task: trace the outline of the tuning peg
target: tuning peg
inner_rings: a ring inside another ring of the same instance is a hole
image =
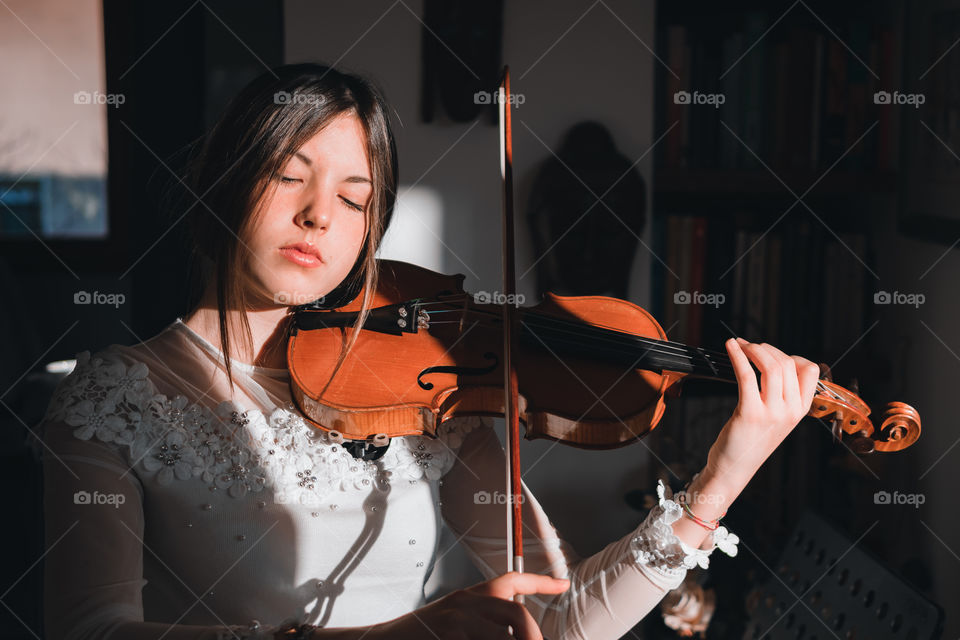
[[[856,378],[852,378],[848,386],[848,390],[854,394],[859,396],[859,388],[858,381]]]
[[[868,436],[866,431],[860,431],[857,436],[851,440],[851,449],[856,453],[862,455],[873,453],[875,451],[874,440],[869,437]]]
[[[820,369],[820,374],[819,378],[822,380],[825,380],[832,383],[832,373],[830,367],[825,363],[819,363],[818,365]]]
[[[838,418],[831,419],[831,432],[835,443],[841,441],[842,437],[842,432],[841,423]]]

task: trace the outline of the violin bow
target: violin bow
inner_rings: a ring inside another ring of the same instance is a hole
[[[507,571],[523,572],[521,481],[519,450],[519,411],[517,375],[513,364],[511,346],[518,316],[516,305],[512,304],[516,297],[512,162],[511,100],[509,66],[505,65],[498,89],[498,101],[500,132],[500,153],[503,196],[502,254],[503,296],[502,310],[503,330],[504,410],[506,426],[506,450],[507,454],[506,481],[508,500],[506,505],[508,530]],[[524,604],[524,594],[514,594],[514,602]]]

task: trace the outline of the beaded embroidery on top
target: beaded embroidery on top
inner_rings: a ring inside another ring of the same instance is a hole
[[[653,507],[631,542],[631,549],[637,562],[651,567],[666,577],[679,581],[683,578],[687,570],[699,566],[705,570],[709,565],[709,556],[715,548],[719,547],[723,552],[732,557],[736,555],[739,537],[721,526],[712,532],[712,546],[708,549],[696,549],[686,544],[675,535],[671,525],[683,516],[682,506],[672,499],[672,492],[659,480],[657,489],[659,504]]]
[[[188,400],[183,394],[171,398],[157,392],[145,363],[137,362],[128,367],[119,354],[108,348],[91,356],[89,350],[78,354],[75,370],[59,383],[43,421],[63,421],[74,428],[73,435],[82,440],[96,439],[124,450],[141,475],[153,476],[160,485],[168,485],[175,480],[198,478],[237,499],[270,485],[276,492],[276,501],[306,504],[321,502],[332,493],[381,486],[392,479],[437,480],[450,470],[465,435],[483,423],[480,417],[450,419],[438,428],[438,437],[408,436],[395,438],[379,461],[361,461],[329,438],[328,433],[307,423],[290,401],[276,408],[268,415],[257,409],[245,410],[230,400],[221,402],[214,410]]]

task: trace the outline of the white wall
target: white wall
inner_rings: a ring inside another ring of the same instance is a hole
[[[417,182],[417,193],[401,193],[394,234],[388,237],[383,257],[399,257],[446,273],[465,273],[467,291],[500,290],[500,225],[501,207],[498,129],[483,122],[468,131],[470,124],[424,124],[419,121],[421,23],[410,11],[422,15],[422,3],[415,0],[394,5],[388,0],[336,4],[289,0],[285,4],[286,62],[329,62],[377,80],[397,114],[393,123],[399,149],[402,188]],[[523,214],[531,171],[551,154],[536,138],[555,149],[564,130],[583,118],[597,119],[612,129],[620,151],[633,161],[645,153],[655,138],[652,103],[654,60],[644,45],[654,48],[654,1],[609,0],[606,5],[577,2],[538,1],[505,3],[503,61],[511,66],[512,90],[526,99],[514,112],[514,174],[517,190],[518,276],[532,263]],[[623,535],[639,522],[637,513],[624,506],[623,493],[642,486],[647,459],[644,444],[606,452],[586,452],[536,441],[522,443],[521,452],[526,468],[545,455],[524,478],[566,539],[586,555]],[[640,246],[631,281],[631,300],[643,306],[648,305],[650,254]],[[653,157],[651,152],[637,166],[650,186]],[[531,304],[534,284],[532,273],[517,286]],[[650,246],[648,222],[644,243]]]

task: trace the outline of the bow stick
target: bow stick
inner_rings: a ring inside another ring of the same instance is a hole
[[[512,302],[516,297],[515,269],[512,161],[512,135],[511,128],[509,67],[505,65],[498,89],[498,100],[500,131],[501,172],[503,191],[502,263],[504,299],[502,307],[503,329],[503,354],[505,418],[506,426],[506,449],[508,461],[506,468],[506,484],[510,498],[507,502],[508,546],[507,571],[523,572],[522,520],[521,511],[521,481],[519,451],[519,412],[517,376],[511,355],[511,345],[518,315],[516,307]],[[523,604],[524,600],[523,594],[514,594],[514,602]]]

